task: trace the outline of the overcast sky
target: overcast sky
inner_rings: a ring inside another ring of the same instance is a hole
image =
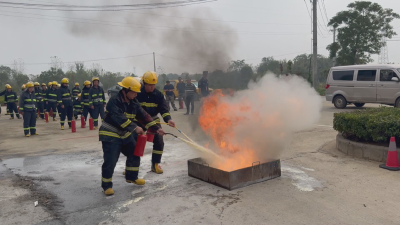
[[[291,59],[298,54],[311,52],[311,20],[305,4],[311,10],[309,0],[219,0],[215,2],[180,7],[172,9],[140,10],[125,12],[66,12],[41,10],[16,9],[0,7],[0,28],[2,32],[0,44],[0,65],[10,64],[16,59],[22,59],[25,63],[25,73],[36,74],[48,69],[51,56],[58,56],[63,62],[83,61],[110,58],[121,58],[118,59],[90,62],[85,62],[85,67],[91,67],[93,63],[99,63],[107,71],[134,72],[141,74],[153,68],[152,52],[156,52],[156,64],[162,68],[163,72],[199,72],[212,69],[221,65],[211,65],[209,61],[224,60],[222,65],[227,65],[228,59],[243,59],[254,65],[258,64],[263,56],[273,56],[277,59]],[[26,2],[47,4],[54,3],[62,3],[88,5],[138,3],[144,3],[149,1],[121,0],[108,1],[88,0],[84,1],[48,0],[27,1],[16,0],[12,2]],[[332,42],[333,35],[326,26],[325,12],[318,13],[320,24],[318,43],[320,54],[327,55],[326,46]],[[324,0],[328,18],[345,9],[350,0]],[[389,62],[400,63],[400,42],[388,42]],[[400,0],[376,0],[385,8],[392,8],[395,12],[400,13]],[[400,35],[400,20],[395,20],[392,24]],[[176,28],[187,36],[179,36],[171,33]],[[142,56],[123,58],[119,57],[142,55]],[[202,49],[213,55],[203,54]],[[324,12],[322,1],[319,5]],[[210,43],[217,45],[207,48]],[[159,2],[162,0],[154,0],[151,2]],[[194,48],[198,42],[200,47]],[[200,22],[199,28],[195,22]],[[31,63],[46,63],[35,65]],[[376,62],[378,56],[374,56]],[[190,42],[185,39],[194,40]]]

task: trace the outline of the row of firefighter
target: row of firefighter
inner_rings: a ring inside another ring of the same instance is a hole
[[[106,104],[104,91],[99,84],[99,78],[95,77],[90,81],[85,81],[84,86],[81,91],[79,83],[75,83],[75,87],[70,90],[68,78],[63,78],[60,85],[57,81],[50,82],[46,85],[45,83],[32,82],[22,85],[21,90],[22,92],[19,96],[8,83],[4,91],[0,92],[0,96],[4,95],[4,99],[7,105],[7,111],[6,115],[10,115],[10,119],[16,118],[21,119],[20,114],[24,117],[24,136],[37,135],[36,128],[36,119],[45,119],[45,115],[51,117],[53,121],[57,121],[57,113],[60,119],[61,130],[64,130],[65,120],[67,119],[67,123],[70,129],[73,116],[76,120],[80,114],[86,121],[89,113],[93,120],[94,129],[98,129],[98,120],[104,118],[104,108]]]

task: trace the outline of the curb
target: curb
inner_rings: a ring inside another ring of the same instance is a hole
[[[351,141],[346,139],[339,133],[336,138],[336,148],[341,152],[349,156],[354,156],[352,157],[358,158],[375,161],[387,163],[386,162],[388,151],[388,147],[385,147],[373,145],[362,143]],[[398,154],[400,149],[397,149]],[[400,160],[400,154],[397,155],[399,155],[399,162]]]

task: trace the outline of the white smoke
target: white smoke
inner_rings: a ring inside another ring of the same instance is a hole
[[[242,118],[241,121],[235,124],[224,139],[228,142],[254,150],[255,156],[252,160],[265,162],[269,160],[279,159],[281,153],[290,143],[294,133],[311,127],[320,120],[320,111],[322,107],[322,99],[306,80],[297,76],[291,76],[283,78],[278,78],[273,74],[267,74],[257,82],[253,82],[248,85],[249,89],[237,92],[232,96],[223,96],[221,102],[233,106],[242,105],[246,110],[232,112],[226,116],[226,120],[234,120],[234,118]],[[242,158],[247,152],[241,152],[240,150],[230,155],[224,155],[230,158]]]

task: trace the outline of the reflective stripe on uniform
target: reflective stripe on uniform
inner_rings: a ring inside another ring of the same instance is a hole
[[[129,114],[125,112],[124,113],[128,119],[135,119],[136,118],[136,114]]]
[[[30,129],[36,129],[36,127],[30,127]]]
[[[156,154],[163,154],[163,151],[153,150],[153,152],[151,153]]]
[[[98,119],[93,119],[93,121],[98,121]]]
[[[155,123],[157,122],[153,121],[151,122],[147,124],[146,124],[145,128],[147,129],[152,126],[157,124]]]
[[[126,167],[125,170],[128,171],[139,171],[139,167]]]
[[[156,107],[159,105],[154,103],[149,103],[144,102],[140,103],[141,106],[150,107]]]
[[[112,178],[107,178],[109,179],[102,177],[102,182],[112,182]]]
[[[29,130],[29,128],[24,128],[24,130]]]
[[[99,135],[108,136],[117,138],[121,138],[120,137],[117,133],[105,131],[99,131]]]
[[[124,123],[120,125],[123,129],[124,128],[126,127],[131,123],[133,122],[129,119]]]
[[[50,94],[50,93],[47,95],[57,97],[57,95],[55,94]]]
[[[121,137],[121,139],[125,139],[129,137],[132,133],[131,132],[127,132],[124,136]]]
[[[170,116],[170,113],[165,113],[161,116],[164,118],[167,116]]]

